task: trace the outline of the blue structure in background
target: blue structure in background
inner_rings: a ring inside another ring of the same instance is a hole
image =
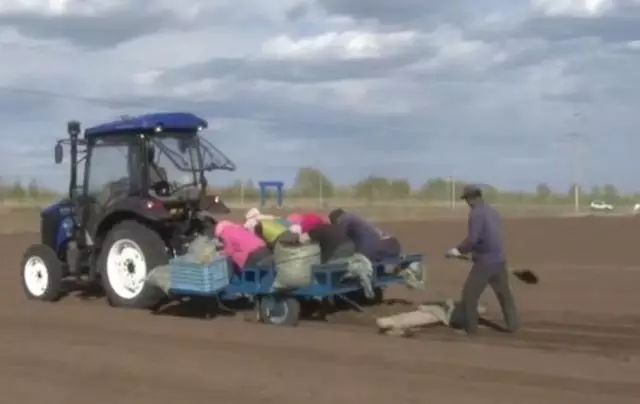
[[[283,189],[284,183],[281,181],[259,181],[260,193],[260,203],[261,207],[264,207],[266,201],[267,193],[268,188],[276,188],[278,204],[278,207],[282,207],[283,199]]]

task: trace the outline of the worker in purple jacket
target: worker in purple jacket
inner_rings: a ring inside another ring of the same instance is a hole
[[[508,332],[515,332],[519,327],[519,321],[514,299],[509,286],[509,280],[502,235],[501,222],[498,212],[484,201],[479,187],[471,185],[464,188],[461,198],[466,201],[470,208],[468,223],[468,235],[457,247],[449,250],[446,255],[451,258],[458,258],[470,253],[473,264],[463,288],[461,303],[454,313],[452,320],[452,325],[457,328],[462,327],[469,334],[474,334],[478,327],[478,314],[477,309],[479,299],[487,285],[491,286],[500,304]]]
[[[329,219],[332,224],[336,224],[341,227],[355,244],[357,252],[365,256],[373,262],[379,261],[388,258],[395,258],[401,254],[401,246],[396,238],[385,234],[377,228],[360,217],[352,213],[346,212],[342,209],[338,208],[329,213]]]

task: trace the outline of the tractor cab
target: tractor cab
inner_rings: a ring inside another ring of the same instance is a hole
[[[69,138],[58,141],[55,148],[55,161],[59,164],[64,161],[64,145],[69,147],[70,177],[68,197],[44,210],[41,215],[41,243],[38,248],[46,250],[49,258],[56,257],[61,268],[64,274],[80,275],[87,274],[90,281],[100,276],[111,301],[120,305],[142,307],[154,301],[154,292],[145,288],[140,273],[146,273],[156,265],[165,263],[170,256],[182,253],[194,237],[207,231],[215,221],[213,214],[230,212],[219,198],[207,195],[207,172],[214,170],[235,170],[235,164],[201,135],[208,125],[205,120],[189,113],[159,113],[127,118],[85,129],[82,137],[80,123],[73,121],[68,123]],[[122,286],[130,281],[137,282],[137,287]]]
[[[132,118],[128,118],[87,129],[82,140],[78,138],[79,125],[76,121],[69,124],[70,139],[60,140],[56,146],[56,163],[62,162],[63,157],[62,144],[71,144],[71,168],[70,197],[81,195],[93,197],[105,207],[128,195],[157,198],[169,202],[188,202],[198,199],[206,190],[207,183],[205,172],[218,169],[225,170],[235,170],[235,166],[226,156],[200,135],[208,123],[192,114],[155,114]],[[76,184],[77,170],[84,162],[84,178],[82,183]]]

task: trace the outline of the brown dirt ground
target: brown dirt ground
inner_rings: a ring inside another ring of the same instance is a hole
[[[512,337],[484,327],[476,338],[464,337],[440,326],[406,339],[378,336],[372,322],[376,313],[401,311],[409,307],[398,303],[369,309],[364,313],[347,312],[332,316],[327,323],[303,321],[298,328],[286,329],[250,323],[241,316],[205,319],[110,308],[103,299],[72,295],[55,304],[29,302],[23,296],[19,275],[21,253],[37,237],[33,234],[2,235],[0,241],[4,264],[0,273],[0,401],[10,403],[189,403],[212,402],[239,403],[272,403],[328,402],[381,403],[635,403],[640,402],[640,264],[635,249],[640,220],[625,218],[586,218],[578,219],[522,219],[505,221],[511,264],[536,270],[542,281],[537,287],[512,282],[524,324],[522,331]],[[464,221],[442,221],[384,224],[385,229],[398,235],[408,250],[426,253],[430,262],[427,294],[395,289],[386,297],[404,299],[414,303],[458,295],[467,270],[465,263],[442,260],[442,253],[464,235]],[[500,322],[500,314],[491,293],[482,296],[489,309],[488,318]]]

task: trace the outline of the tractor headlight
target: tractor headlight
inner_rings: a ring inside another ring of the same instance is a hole
[[[158,124],[160,125],[157,125],[154,129],[155,133],[159,133],[163,131],[162,125]]]

